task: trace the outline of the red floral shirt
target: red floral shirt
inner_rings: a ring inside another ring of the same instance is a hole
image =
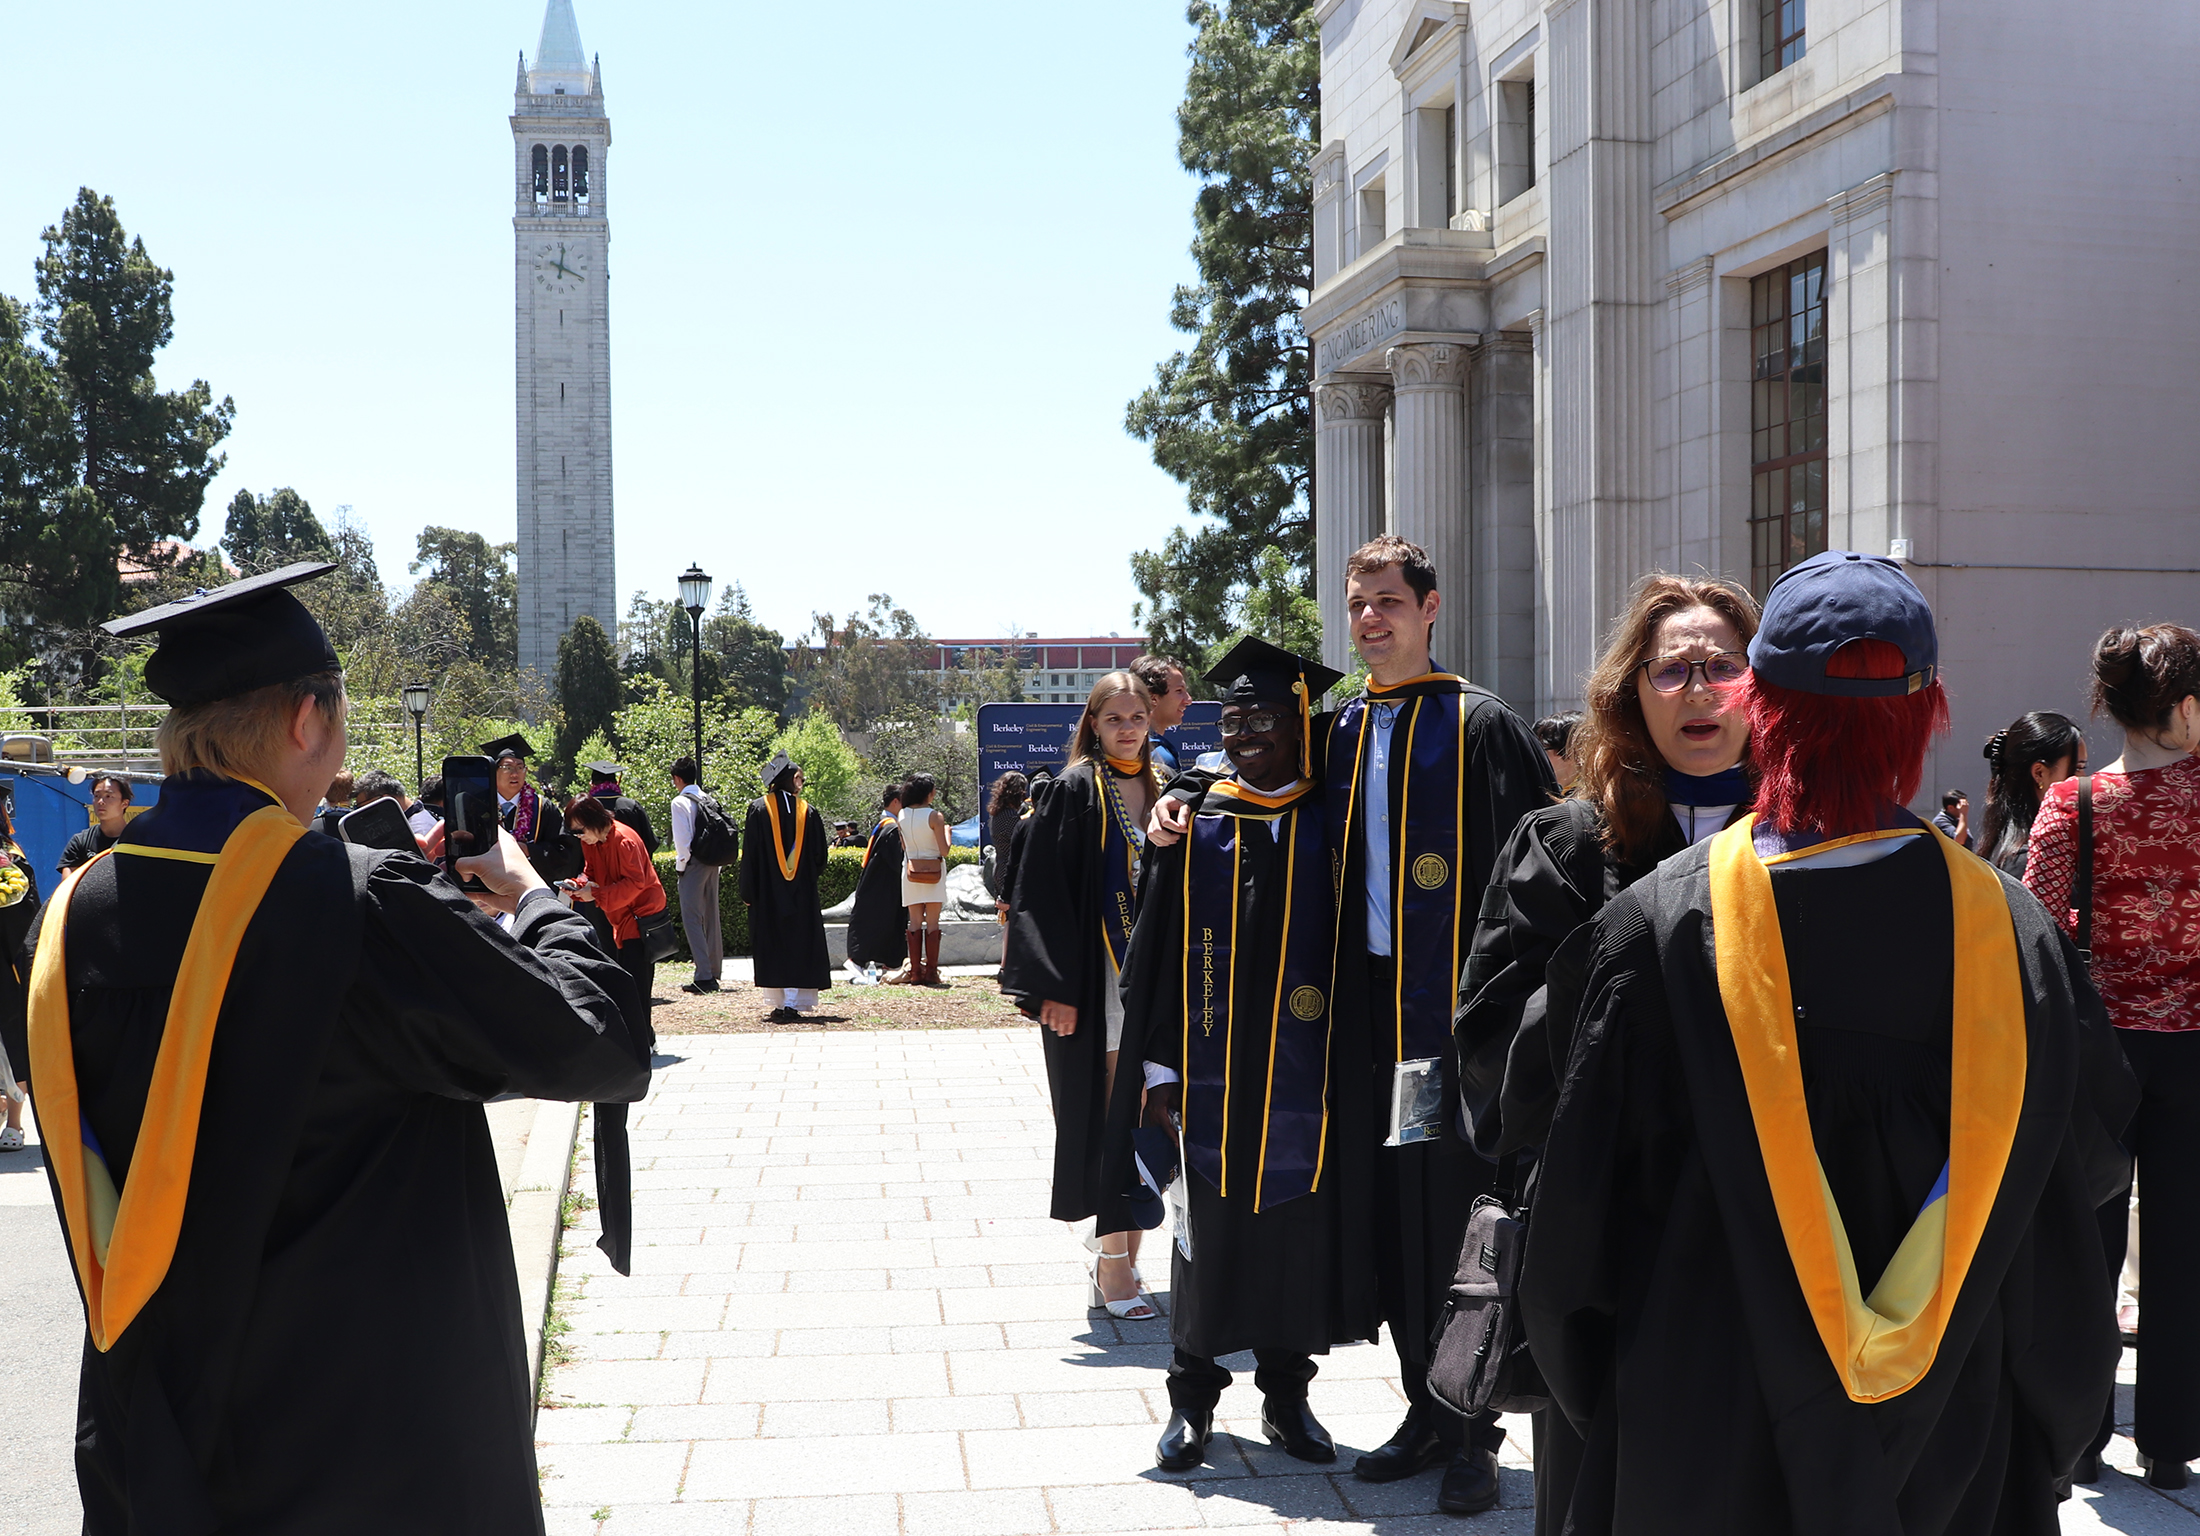
[[[2200,758],[2186,757],[2160,768],[2094,776],[2092,975],[2113,1022],[2119,1028],[2167,1031],[2200,1029]],[[2080,779],[2068,779],[2049,788],[2032,829],[2025,884],[2073,937],[2077,915],[2071,904],[2076,864],[2076,797]]]

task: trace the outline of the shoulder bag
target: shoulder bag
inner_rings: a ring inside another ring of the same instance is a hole
[[[2093,801],[2093,775],[2086,775],[2081,779],[2077,793],[2077,851],[2072,904],[2077,916],[2076,946],[2089,971],[2091,966],[2092,896],[2094,852]]]
[[[904,863],[905,877],[913,884],[929,885],[939,883],[943,877],[944,857],[936,853],[931,855],[906,857]],[[931,832],[936,846],[940,843],[940,832],[945,823],[938,812],[933,811]]]
[[[1519,1276],[1527,1242],[1529,1210],[1517,1197],[1520,1157],[1501,1158],[1494,1190],[1473,1205],[1445,1306],[1432,1330],[1427,1381],[1433,1396],[1456,1411],[1469,1416],[1486,1411],[1532,1412],[1549,1406],[1549,1392],[1529,1351],[1517,1299]]]

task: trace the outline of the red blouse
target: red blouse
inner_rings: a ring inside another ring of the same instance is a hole
[[[637,918],[665,910],[667,896],[639,835],[622,823],[614,822],[609,837],[601,843],[583,843],[585,873],[598,888],[595,897],[605,917],[611,922],[615,940],[623,944],[639,938]]]
[[[2092,976],[2115,1026],[2128,1029],[2179,1031],[2200,1028],[2200,758],[2186,757],[2157,769],[2094,776]],[[2032,829],[2025,884],[2074,937],[2077,917],[2071,905],[2076,863],[2076,796],[2080,780],[2072,777],[2049,788]]]

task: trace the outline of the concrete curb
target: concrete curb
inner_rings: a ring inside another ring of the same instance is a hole
[[[528,1344],[531,1397],[539,1397],[545,1325],[556,1272],[563,1227],[562,1207],[580,1122],[582,1105],[543,1102],[538,1109],[507,1211],[522,1308],[523,1333]]]

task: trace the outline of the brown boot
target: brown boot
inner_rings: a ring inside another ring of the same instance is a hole
[[[940,974],[938,963],[942,945],[942,931],[935,926],[924,931],[924,942],[926,985],[936,987],[946,985]]]
[[[904,985],[921,984],[921,930],[913,928],[906,931],[907,958],[902,968],[881,977],[883,984]]]

